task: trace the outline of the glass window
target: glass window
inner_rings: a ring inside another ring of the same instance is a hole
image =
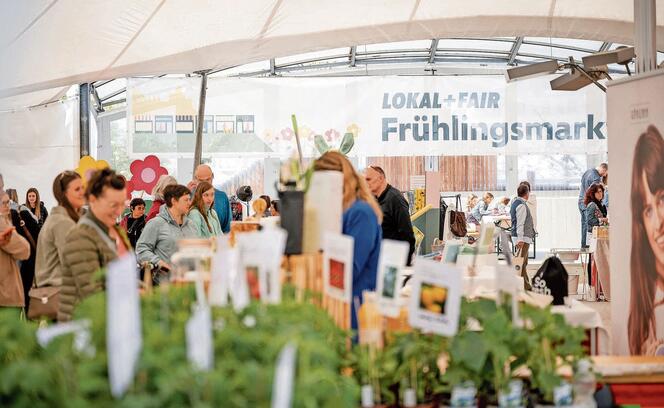
[[[212,115],[205,115],[204,118],[203,129],[203,133],[214,133],[214,116]]]
[[[587,156],[583,154],[565,155],[567,154],[557,154],[552,155],[520,155],[518,158],[518,176],[519,180],[528,180],[531,184],[533,190],[547,191],[552,190],[577,190],[580,185],[580,180],[587,167]]]
[[[193,133],[195,129],[194,128],[194,115],[176,115],[176,133]],[[165,132],[160,132],[163,133]]]
[[[237,115],[237,125],[238,133],[254,133],[254,115]]]
[[[169,115],[157,115],[155,118],[155,133],[173,133],[173,116]]]
[[[235,133],[235,119],[233,115],[217,115],[215,124],[217,133],[224,133],[226,134]]]
[[[136,115],[134,121],[134,133],[153,133],[153,124],[152,117],[147,115]]]

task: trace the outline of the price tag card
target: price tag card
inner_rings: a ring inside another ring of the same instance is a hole
[[[108,355],[108,367],[111,392],[115,398],[121,397],[125,392],[133,380],[142,344],[141,321],[139,294],[137,283],[137,265],[134,255],[128,255],[108,264],[106,279],[107,307],[107,325],[106,336]]]
[[[463,271],[459,268],[433,261],[420,259],[415,265],[415,272],[411,280],[412,284],[412,291],[409,306],[409,322],[412,327],[418,328],[425,332],[435,333],[444,336],[453,336],[457,333],[462,292],[462,277]]]
[[[227,305],[230,288],[232,280],[237,274],[239,258],[238,250],[234,248],[220,247],[215,254],[213,258],[213,263],[209,293],[209,304],[213,306],[219,306],[223,307]]]
[[[284,253],[287,235],[286,231],[280,228],[267,228],[262,231],[238,235],[238,246],[240,253],[240,259],[239,263],[240,273],[244,274],[250,298],[254,300],[259,300],[270,303],[279,303],[281,299],[281,284],[280,275],[282,258]]]
[[[199,370],[208,371],[212,369],[214,360],[213,356],[214,354],[212,336],[211,311],[207,305],[199,305],[194,307],[193,313],[191,317],[187,322],[186,329],[187,356],[190,363]]]
[[[331,233],[326,233],[323,246],[324,248],[323,268],[324,284],[324,292],[332,298],[343,301],[350,304],[352,300],[352,278],[354,239],[349,236]]]
[[[400,286],[402,279],[402,268],[406,266],[409,249],[408,242],[388,240],[382,240],[380,255],[378,266],[377,288],[378,298],[378,306],[379,310],[383,315],[391,317],[398,317],[400,310],[399,300]]]
[[[271,408],[289,408],[291,407],[295,378],[296,358],[297,346],[293,343],[289,343],[284,346],[279,355],[276,366],[273,384]]]

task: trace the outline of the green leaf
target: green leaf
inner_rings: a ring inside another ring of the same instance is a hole
[[[325,153],[330,150],[330,147],[321,135],[315,135],[314,138],[314,143],[316,148],[321,155]]]
[[[340,145],[340,152],[345,155],[346,155],[350,152],[354,145],[354,138],[352,133],[345,133],[343,137],[342,141]]]

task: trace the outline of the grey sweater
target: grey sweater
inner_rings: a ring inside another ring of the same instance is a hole
[[[181,239],[192,238],[197,238],[197,233],[194,226],[189,219],[185,216],[181,226],[177,224],[168,211],[168,207],[163,204],[158,215],[147,223],[136,245],[136,255],[139,262],[148,262],[156,264],[161,260],[170,264],[171,257],[177,250],[177,241]]]

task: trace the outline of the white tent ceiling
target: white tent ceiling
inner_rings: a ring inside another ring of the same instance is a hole
[[[320,0],[251,0],[244,2],[225,0],[210,1],[198,0],[32,0],[24,1],[0,0],[0,98],[80,83],[122,77],[171,73],[188,73],[205,69],[215,69],[304,52],[360,44],[451,37],[487,37],[510,36],[563,37],[633,44],[633,0],[590,1],[568,0],[447,0],[337,0],[333,2]],[[657,2],[657,44],[664,44],[664,0]]]

